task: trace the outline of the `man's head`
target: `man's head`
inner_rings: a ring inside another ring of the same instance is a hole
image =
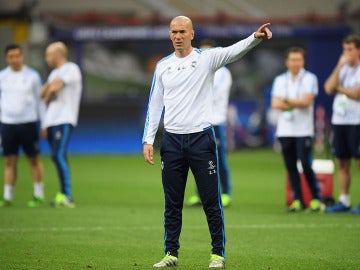
[[[348,35],[343,41],[343,54],[347,56],[348,58],[348,63],[351,65],[356,65],[360,60],[360,37],[357,35]]]
[[[46,50],[46,60],[47,64],[51,67],[58,67],[67,62],[68,52],[67,48],[65,44],[61,42],[54,42],[49,45]]]
[[[287,68],[291,73],[294,76],[298,74],[303,67],[304,69],[305,63],[305,50],[299,47],[291,47],[286,51],[285,60],[285,64]]]
[[[183,16],[178,16],[174,18],[173,18],[170,23],[170,38],[172,41],[175,52],[178,57],[184,57],[188,55],[192,50],[192,48],[191,41],[192,41],[194,37],[194,33],[192,21],[187,17]]]
[[[11,44],[5,47],[5,55],[7,64],[9,65],[12,70],[17,71],[21,70],[23,66],[24,60],[24,58],[22,50],[20,46],[16,44]]]
[[[202,40],[201,40],[200,44],[200,48],[213,48],[217,46],[217,44],[214,40],[210,39],[204,39]]]

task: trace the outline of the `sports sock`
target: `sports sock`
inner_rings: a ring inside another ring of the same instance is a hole
[[[44,195],[43,182],[34,182],[34,195],[35,197],[39,197],[44,198]]]
[[[4,199],[7,200],[12,200],[13,198],[13,186],[11,185],[5,184],[4,187]]]
[[[339,197],[339,201],[345,205],[346,207],[350,207],[350,195],[348,194],[341,194]]]

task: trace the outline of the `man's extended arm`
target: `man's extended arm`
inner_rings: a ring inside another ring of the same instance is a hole
[[[213,54],[213,56],[210,64],[213,68],[215,70],[227,64],[235,61],[241,58],[254,47],[260,43],[263,38],[272,39],[272,33],[268,27],[271,24],[267,23],[261,26],[260,26],[258,30],[245,39],[242,40],[230,46],[222,48],[216,48],[208,52]]]

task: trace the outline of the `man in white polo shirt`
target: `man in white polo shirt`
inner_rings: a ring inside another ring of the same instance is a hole
[[[64,43],[60,42],[54,42],[47,47],[46,52],[46,61],[49,66],[54,68],[50,74],[47,83],[42,87],[41,96],[48,106],[45,117],[42,132],[44,137],[47,137],[52,151],[52,158],[56,166],[61,187],[61,191],[57,193],[55,199],[52,203],[53,206],[57,206],[74,207],[71,185],[71,180],[69,167],[67,157],[67,151],[70,138],[74,128],[77,125],[82,88],[82,78],[79,66],[67,60],[68,54],[68,50]]]
[[[333,136],[333,152],[337,160],[338,170],[339,192],[339,202],[333,206],[326,209],[326,213],[347,212],[351,210],[350,192],[351,174],[351,158],[355,159],[360,170],[360,37],[357,35],[350,35],[343,40],[343,52],[334,70],[326,81],[324,86],[327,94],[336,94],[333,104],[332,122]],[[360,215],[360,204],[352,211]]]
[[[289,176],[294,198],[294,200],[287,211],[295,212],[303,210],[305,207],[302,195],[300,177],[297,167],[297,160],[300,160],[312,195],[310,206],[310,211],[319,211],[321,206],[320,191],[317,179],[311,165],[314,130],[314,100],[318,92],[318,81],[316,76],[312,73],[304,69],[305,63],[305,52],[302,48],[296,47],[292,47],[287,50],[285,62],[288,71],[276,77],[273,84],[271,104],[274,109],[278,109],[282,111],[278,121],[276,135],[279,140],[286,168]]]
[[[43,119],[45,111],[45,104],[40,100],[39,95],[42,82],[38,72],[24,64],[24,56],[20,45],[12,44],[6,47],[5,52],[6,59],[8,66],[0,72],[0,89],[1,133],[3,152],[5,158],[4,183],[4,196],[0,203],[0,207],[12,205],[13,197],[13,191],[17,173],[17,164],[20,147],[24,150],[29,162],[34,183],[34,195],[32,200],[28,202],[28,207],[34,207],[38,206],[44,202],[43,179],[43,167],[39,155],[39,133],[38,122]]]

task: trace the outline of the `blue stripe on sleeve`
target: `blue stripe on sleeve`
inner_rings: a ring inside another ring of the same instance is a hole
[[[149,108],[150,104],[154,89],[154,87],[156,83],[156,73],[157,67],[154,72],[154,74],[151,89],[149,99],[148,105],[146,118],[145,123],[144,131],[142,141],[142,143],[145,143],[145,139],[148,131],[149,121]]]
[[[146,118],[145,123],[144,131],[142,141],[143,145],[145,143],[145,139],[147,135],[149,123],[149,108],[152,97],[156,82],[156,71],[157,73],[159,63],[160,63],[168,59],[174,55],[174,53],[173,53],[169,55],[160,60],[157,64],[154,72],[152,84],[149,97],[149,102],[148,102]]]

